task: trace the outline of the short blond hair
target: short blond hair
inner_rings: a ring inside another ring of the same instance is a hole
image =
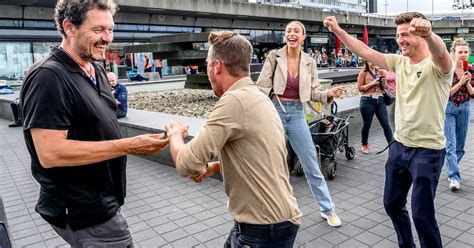
[[[250,75],[250,65],[252,58],[253,48],[250,42],[245,38],[239,34],[234,32],[228,31],[221,31],[217,32],[211,32],[208,38],[208,43],[213,47],[210,51],[210,55],[213,60],[220,60],[224,64],[228,71],[230,75],[237,77],[242,76],[246,76]]]

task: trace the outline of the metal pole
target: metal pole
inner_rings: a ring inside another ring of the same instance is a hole
[[[432,0],[432,19],[434,15],[434,0]]]

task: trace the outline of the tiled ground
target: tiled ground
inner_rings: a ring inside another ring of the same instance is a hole
[[[137,247],[221,247],[232,224],[232,219],[226,208],[227,198],[223,191],[221,182],[213,179],[197,184],[178,175],[174,168],[162,165],[141,158],[130,156],[128,166],[128,196],[122,211],[128,221]],[[295,246],[302,247],[379,247],[383,248],[396,247],[396,238],[392,225],[384,211],[382,203],[384,176],[384,164],[388,153],[363,155],[357,152],[356,158],[348,162],[343,155],[339,156],[338,176],[328,184],[343,224],[340,228],[330,228],[319,216],[318,207],[312,197],[304,177],[292,177],[291,182],[300,207],[304,214],[303,221]],[[38,185],[31,176],[29,155],[24,144],[21,129],[7,127],[8,121],[0,119],[0,195],[3,199],[11,236],[15,247],[68,247],[34,210],[38,192]],[[474,241],[474,154],[471,147],[474,143],[472,123],[466,146],[467,153],[461,163],[461,171],[463,178],[461,191],[453,193],[448,190],[446,176],[444,170],[441,177],[436,199],[437,215],[445,247],[472,247]],[[383,147],[385,142],[381,130],[373,130],[370,141],[373,151]],[[353,138],[352,143],[359,149],[359,141]]]

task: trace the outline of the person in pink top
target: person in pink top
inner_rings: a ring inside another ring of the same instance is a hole
[[[396,77],[394,72],[388,71],[385,70],[384,73],[387,85],[387,89],[391,94],[395,96],[396,94],[396,81],[395,77]]]

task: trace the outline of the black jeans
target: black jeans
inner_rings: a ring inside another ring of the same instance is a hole
[[[435,206],[434,202],[436,191],[445,157],[445,149],[438,150],[425,148],[413,148],[407,147],[396,141],[391,144],[389,152],[389,156],[385,167],[386,175],[383,200],[385,209],[392,221],[397,235],[399,246],[410,248],[415,247],[414,239],[412,234],[410,218],[406,206],[408,192],[413,184],[411,200],[412,216],[419,238],[421,248],[442,248],[442,242],[437,222],[435,216]]]
[[[241,226],[236,222],[230,232],[227,240],[223,248],[242,248],[246,247],[259,248],[271,248],[275,247],[284,248],[292,248],[294,244],[299,226],[287,221],[279,223],[264,225],[256,225],[246,224],[245,228]]]
[[[393,137],[392,131],[389,122],[387,108],[383,100],[382,96],[375,98],[364,96],[360,97],[360,111],[362,116],[363,122],[363,127],[361,132],[362,140],[362,145],[368,145],[368,138],[370,129],[374,114],[375,114],[381,125],[384,131],[384,134],[388,144],[392,141]]]

